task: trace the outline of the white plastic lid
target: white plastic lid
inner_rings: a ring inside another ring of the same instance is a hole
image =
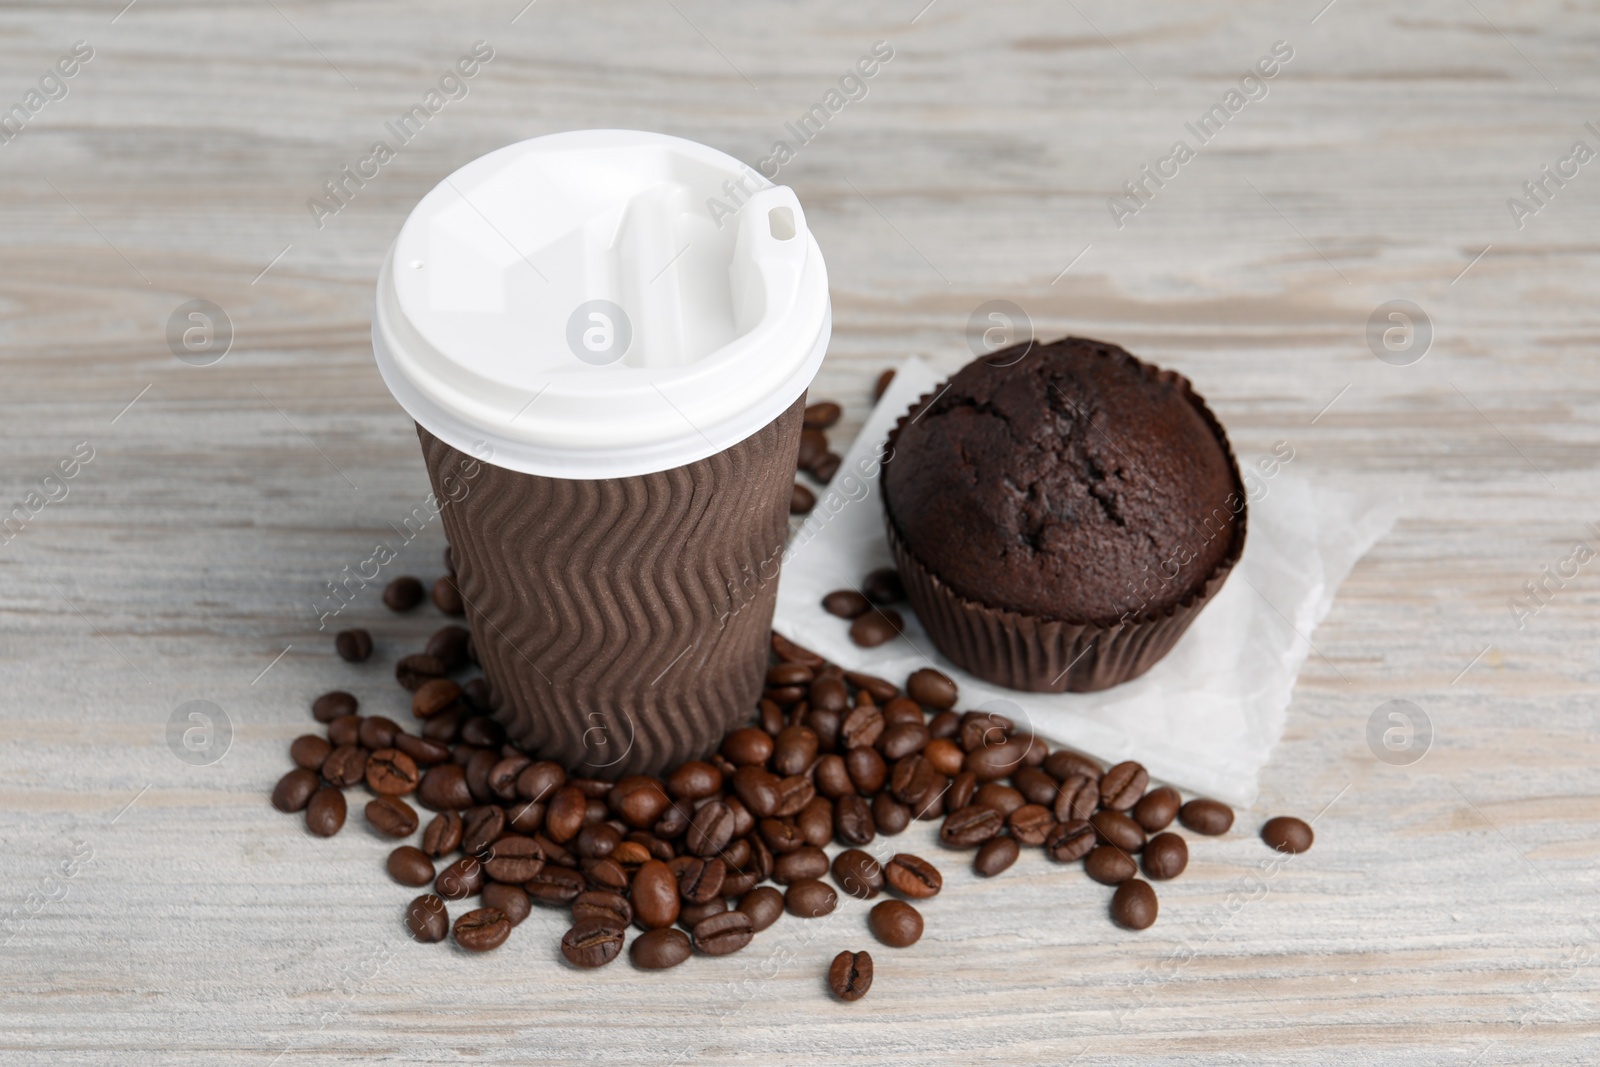
[[[496,465],[533,474],[574,479],[630,476],[668,469],[716,454],[756,432],[788,408],[811,383],[831,335],[831,310],[823,258],[795,195],[726,154],[681,138],[635,131],[598,130],[555,134],[508,146],[465,165],[426,195],[407,219],[381,270],[373,328],[375,359],[391,392],[416,422],[457,449],[489,454]]]

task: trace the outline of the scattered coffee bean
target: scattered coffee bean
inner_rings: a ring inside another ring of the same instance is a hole
[[[898,948],[908,947],[920,939],[924,928],[923,917],[913,906],[901,900],[889,899],[878,903],[869,912],[869,928],[876,938],[885,945]]]
[[[1085,858],[1085,869],[1090,878],[1105,885],[1118,885],[1135,876],[1138,872],[1137,865],[1128,853],[1113,845],[1100,845],[1093,848]]]
[[[464,768],[454,763],[446,763],[432,767],[422,774],[416,792],[418,800],[425,806],[434,810],[464,809],[473,805],[473,798],[468,788]]]
[[[816,502],[815,494],[807,487],[797,482],[792,487],[789,505],[789,511],[791,515],[807,515],[814,509]]]
[[[407,929],[415,940],[424,943],[436,943],[444,940],[450,930],[445,902],[436,895],[429,893],[418,896],[407,906],[406,919]]]
[[[328,724],[328,738],[331,744],[336,748],[343,746],[354,746],[359,744],[359,734],[362,717],[355,714],[349,714],[338,717]]]
[[[275,786],[272,795],[272,804],[278,810],[285,813],[296,813],[305,809],[320,786],[320,778],[315,771],[304,767],[300,767],[286,773]]]
[[[514,834],[507,834],[494,841],[491,847],[484,852],[484,870],[488,877],[497,881],[514,884],[524,883],[532,879],[544,865],[543,851],[533,838]]]
[[[315,836],[332,837],[344,826],[347,810],[346,802],[342,792],[337,788],[325,785],[317,789],[306,804],[305,813],[307,827]]]
[[[688,959],[691,954],[691,944],[689,936],[680,930],[668,927],[651,930],[633,939],[629,948],[630,959],[634,966],[644,970],[659,970],[674,967]]]
[[[1158,911],[1158,903],[1156,895],[1149,883],[1137,878],[1130,878],[1119,885],[1112,899],[1110,910],[1113,921],[1120,925],[1133,930],[1144,930],[1155,923]]]
[[[741,897],[737,908],[751,918],[753,932],[759,932],[766,929],[775,923],[784,911],[784,898],[782,892],[771,886],[757,886]]]
[[[365,779],[370,789],[375,793],[385,796],[402,796],[415,791],[420,780],[419,770],[410,757],[394,748],[386,748],[372,753],[365,761]]]
[[[435,893],[447,900],[458,900],[479,894],[486,880],[481,862],[474,857],[467,856],[455,861],[438,874],[435,880]]]
[[[1146,840],[1145,833],[1135,820],[1119,811],[1100,811],[1091,816],[1089,820],[1102,841],[1130,853],[1136,852],[1143,848]]]
[[[426,654],[438,660],[444,667],[447,673],[453,673],[465,667],[469,663],[468,648],[471,637],[470,632],[459,625],[446,625],[430,636],[425,649]]]
[[[633,921],[634,915],[631,902],[619,892],[607,889],[582,891],[572,902],[571,908],[574,919],[579,921],[593,919],[606,921],[623,930]]]
[[[386,606],[397,612],[405,612],[413,609],[421,603],[425,595],[425,591],[422,582],[413,576],[402,576],[394,579],[385,587],[382,598]]]
[[[1048,808],[1038,804],[1027,804],[1017,809],[1007,818],[1007,827],[1011,834],[1020,844],[1032,847],[1043,845],[1056,824],[1055,819]]]
[[[603,919],[589,919],[576,922],[563,936],[561,943],[561,951],[564,958],[573,965],[582,968],[594,968],[610,963],[620,953],[624,940],[623,930]]]
[[[404,656],[397,663],[395,672],[397,681],[407,690],[416,691],[427,682],[444,676],[446,671],[443,663],[434,656],[419,653]]]
[[[1096,844],[1096,831],[1092,824],[1084,820],[1068,820],[1058,824],[1047,839],[1045,845],[1046,852],[1057,862],[1070,862],[1084,857]]]
[[[862,591],[872,603],[879,606],[898,603],[906,597],[900,576],[894,567],[876,569],[868,574],[862,584]],[[945,683],[954,684],[945,679]]]
[[[851,623],[849,633],[853,642],[861,647],[869,648],[881,646],[900,634],[903,628],[903,621],[897,611],[890,610],[874,610],[860,616]]]
[[[412,711],[416,718],[425,719],[444,711],[456,705],[462,694],[462,688],[455,682],[446,678],[430,678],[417,687],[412,696]]]
[[[802,428],[797,457],[797,469],[810,471],[814,466],[828,451],[828,439],[822,431],[814,428]]]
[[[431,597],[436,607],[446,615],[463,616],[465,612],[463,599],[453,577],[446,575],[436,580],[431,591]]]
[[[775,858],[771,878],[781,885],[794,885],[819,879],[829,872],[829,859],[822,849],[811,846],[805,846]]]
[[[1116,811],[1125,811],[1132,808],[1144,794],[1148,781],[1148,774],[1143,766],[1133,761],[1127,761],[1110,768],[1100,780],[1101,806]]]
[[[1019,856],[1020,846],[1013,837],[996,837],[981,846],[974,860],[974,872],[983,877],[994,877],[1010,867]]]
[[[356,713],[358,706],[358,700],[350,693],[336,690],[322,694],[312,703],[312,714],[319,723],[329,723],[342,716]]]
[[[402,885],[417,887],[426,885],[434,880],[436,873],[433,862],[422,850],[410,845],[403,845],[394,849],[387,858],[386,868],[391,877]]]
[[[953,708],[958,698],[958,687],[949,677],[938,671],[931,668],[922,668],[912,673],[907,679],[906,692],[912,699],[929,708],[936,710],[943,710]]]
[[[693,927],[694,947],[703,954],[713,956],[727,955],[737,951],[749,944],[754,932],[752,917],[743,911],[734,910],[720,912],[703,919]]]
[[[1292,854],[1303,853],[1312,847],[1314,836],[1312,829],[1306,822],[1292,816],[1279,816],[1271,819],[1262,827],[1261,836],[1264,842],[1277,851]]]
[[[464,832],[463,820],[459,812],[452,810],[439,813],[433,817],[424,832],[422,849],[432,857],[441,857],[455,851],[460,846]]]
[[[785,906],[789,914],[801,918],[814,918],[829,914],[837,907],[838,897],[832,887],[817,879],[806,879],[790,884],[785,894]]]
[[[830,614],[843,619],[855,619],[872,610],[872,604],[860,593],[853,590],[837,590],[826,595],[822,601],[823,608]]]
[[[1186,828],[1196,833],[1209,836],[1217,836],[1227,833],[1233,824],[1234,814],[1231,808],[1215,800],[1200,798],[1195,798],[1182,805],[1178,814],[1179,821]]]
[[[368,823],[380,833],[393,838],[407,838],[417,830],[420,821],[417,813],[404,801],[392,796],[381,796],[367,802],[364,811]]]
[[[484,906],[502,911],[513,927],[520,924],[531,912],[531,901],[526,891],[519,886],[496,882],[485,884],[481,897]]]
[[[842,462],[841,456],[831,451],[826,451],[810,468],[812,475],[824,484],[829,483],[837,472],[838,468]]]
[[[398,724],[384,716],[368,716],[359,721],[356,741],[363,747],[369,750],[379,750],[393,747],[394,742],[400,731]]]
[[[833,879],[846,894],[864,900],[876,897],[885,884],[885,873],[879,861],[869,853],[858,849],[849,849],[840,852],[834,859],[831,867]]]
[[[877,794],[872,800],[870,807],[872,822],[880,833],[892,836],[901,833],[908,827],[912,817],[911,809],[906,805],[899,802],[886,792]]]
[[[837,423],[843,413],[839,404],[829,401],[821,401],[807,406],[803,413],[803,427],[807,429],[825,430]]]
[[[940,841],[950,848],[975,848],[999,834],[1005,828],[1004,820],[996,810],[981,804],[974,804],[947,815],[940,830]]]
[[[864,951],[842,951],[833,960],[828,972],[828,985],[835,997],[844,1002],[854,1002],[865,996],[872,984],[873,964],[870,954]]]
[[[523,885],[533,903],[549,906],[565,906],[571,904],[585,888],[586,883],[582,874],[575,870],[547,862],[535,876]]]
[[[1187,866],[1188,852],[1186,843],[1182,837],[1173,832],[1162,832],[1151,838],[1142,851],[1141,858],[1146,876],[1154,880],[1165,880],[1177,877]]]
[[[373,639],[367,630],[358,628],[339,632],[335,637],[335,649],[340,658],[348,662],[355,663],[363,662],[369,658],[373,650]]]
[[[451,756],[450,747],[440,742],[402,732],[395,734],[393,746],[406,754],[420,767],[429,767],[449,760]]]
[[[897,852],[884,867],[884,878],[889,888],[903,896],[915,899],[926,899],[937,895],[942,888],[942,875],[934,865],[915,855]]]
[[[875,381],[873,389],[873,396],[874,402],[879,400],[892,382],[895,376],[895,369],[889,369],[882,372]]]
[[[1054,802],[1053,813],[1058,821],[1087,820],[1099,805],[1098,783],[1082,774],[1075,773],[1070,775],[1062,782]]]
[[[1163,830],[1173,822],[1181,805],[1181,798],[1177,791],[1169,786],[1161,786],[1145,794],[1134,807],[1131,814],[1147,832],[1154,833]]]

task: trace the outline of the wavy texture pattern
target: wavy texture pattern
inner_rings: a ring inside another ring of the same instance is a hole
[[[726,731],[750,719],[761,692],[804,403],[803,395],[785,413],[748,439],[710,458],[664,472],[622,479],[564,480],[519,473],[485,463],[470,479],[460,473],[476,461],[417,427],[436,496],[452,501],[441,511],[480,660],[490,681],[497,717],[527,750],[592,778],[657,772],[712,751]]]

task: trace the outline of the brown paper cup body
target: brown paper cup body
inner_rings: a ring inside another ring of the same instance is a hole
[[[750,719],[762,690],[805,396],[759,432],[714,456],[666,471],[624,478],[569,480],[515,472],[460,452],[417,427],[451,549],[479,660],[488,678],[496,716],[514,740],[535,756],[557,761],[579,776],[604,778],[657,773],[714,750],[726,732]]]
[[[1174,605],[1154,614],[1129,616],[1110,624],[1049,618],[981,604],[949,588],[916,557],[896,528],[886,490],[884,494],[886,534],[909,601],[936,647],[960,668],[992,684],[1029,692],[1085,692],[1106,689],[1144,674],[1170,651],[1224,582],[1243,552],[1247,525],[1246,496],[1238,465],[1222,427],[1184,377],[1140,362],[1145,372],[1177,385],[1195,406],[1226,451],[1241,508],[1235,515],[1229,549],[1200,587]],[[889,434],[889,453],[892,457],[900,430],[937,392],[925,394]]]

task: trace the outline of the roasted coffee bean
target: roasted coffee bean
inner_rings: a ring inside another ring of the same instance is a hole
[[[372,637],[367,630],[357,628],[339,632],[335,637],[335,649],[340,658],[348,662],[355,663],[363,662],[370,657],[373,649]]]
[[[400,658],[397,663],[395,672],[396,678],[403,688],[414,692],[429,681],[442,678],[446,673],[444,664],[435,657],[425,654],[410,654]]]
[[[390,853],[386,862],[386,869],[393,879],[403,885],[417,887],[429,884],[434,878],[436,873],[433,861],[421,850],[411,845],[403,845],[396,848]]]
[[[863,951],[842,951],[834,959],[829,968],[827,980],[830,990],[837,999],[847,1002],[854,1002],[865,996],[872,984],[873,964],[870,954]]]
[[[758,835],[746,839],[750,845],[750,857],[740,868],[741,872],[756,875],[756,883],[770,878],[775,863],[775,856]],[[725,885],[724,894],[729,893]],[[824,840],[823,845],[829,843]]]
[[[905,598],[903,583],[896,569],[891,566],[871,571],[862,582],[862,590],[869,600],[878,605],[898,603]]]
[[[322,694],[312,704],[313,717],[320,723],[331,723],[334,719],[357,712],[358,700],[348,692],[335,690]]]
[[[824,797],[814,797],[794,819],[805,842],[810,845],[821,848],[827,845],[834,836],[834,803]]]
[[[1020,844],[1032,847],[1042,846],[1057,823],[1048,808],[1038,804],[1027,804],[1015,810],[1007,819],[1007,827],[1012,835]]]
[[[659,780],[648,776],[628,776],[619,780],[607,796],[608,805],[627,825],[635,829],[647,829],[655,824],[671,802],[663,785]]]
[[[407,803],[397,797],[381,796],[366,803],[364,811],[368,823],[379,832],[392,838],[406,838],[417,830],[419,823],[418,815]]]
[[[476,714],[463,718],[461,726],[461,739],[465,742],[489,748],[497,748],[505,741],[504,729],[498,722],[486,715]]]
[[[556,791],[548,802],[545,818],[545,832],[555,841],[563,844],[573,840],[581,829],[586,818],[589,798],[577,786],[567,785]]]
[[[435,815],[424,830],[422,847],[424,852],[433,857],[440,857],[448,854],[460,847],[464,832],[463,821],[459,813],[452,810]]]
[[[725,848],[733,838],[736,819],[728,805],[720,800],[710,800],[695,811],[684,841],[690,853],[702,857],[714,856]]]
[[[1099,845],[1090,851],[1084,860],[1086,873],[1095,881],[1108,885],[1118,885],[1135,876],[1138,872],[1137,865],[1128,853],[1117,847],[1110,845]]]
[[[828,441],[826,435],[817,429],[802,429],[796,467],[801,470],[809,470],[828,452]]]
[[[570,904],[585,888],[585,880],[580,873],[572,869],[547,862],[540,872],[523,885],[533,903],[549,906],[564,906]]]
[[[631,900],[636,920],[643,929],[652,930],[670,926],[677,921],[680,909],[679,881],[666,863],[653,859],[641,864],[634,876],[630,890]]]
[[[941,672],[931,668],[923,668],[915,671],[908,678],[906,684],[906,692],[909,697],[924,706],[937,711],[953,708],[958,698],[958,688],[952,680]]]
[[[1048,751],[1046,743],[1032,734],[1019,731],[1013,738],[1023,746],[1024,750],[1021,770],[1031,768],[1036,769],[1041,768]]]
[[[692,932],[696,925],[707,918],[724,913],[729,909],[727,901],[721,897],[703,904],[695,904],[685,903],[681,906],[678,922],[679,927]]]
[[[972,771],[981,782],[994,781],[1010,775],[1023,765],[1029,751],[1029,742],[1019,737],[1010,737],[996,744],[983,744],[967,752],[965,764],[966,769]]]
[[[871,811],[873,822],[878,832],[891,836],[902,832],[908,827],[912,817],[910,808],[896,800],[887,793],[878,793],[871,802]]]
[[[706,762],[696,760],[683,763],[668,777],[666,784],[669,794],[676,799],[697,800],[716,795],[722,787],[723,775],[717,768]]]
[[[957,739],[963,750],[969,753],[978,749],[1003,744],[1015,731],[1015,724],[1008,718],[993,712],[968,711],[961,716]]]
[[[418,800],[425,806],[434,810],[464,809],[473,805],[473,799],[467,784],[465,770],[455,763],[444,763],[430,768],[422,774],[416,793]]]
[[[943,795],[943,807],[946,812],[957,810],[975,803],[978,786],[976,778],[971,772],[963,771],[951,779]]]
[[[313,793],[305,808],[305,816],[308,829],[317,836],[331,837],[341,829],[345,821],[347,810],[346,802],[342,792],[333,786],[322,786]]]
[[[839,735],[842,745],[848,750],[874,745],[885,731],[885,722],[881,710],[871,705],[857,707],[845,714],[841,721]]]
[[[507,825],[518,833],[533,834],[543,829],[545,805],[538,802],[525,802],[518,799],[505,806]]]
[[[1208,836],[1217,836],[1227,833],[1233,824],[1234,814],[1231,808],[1215,800],[1200,798],[1195,798],[1182,805],[1178,814],[1179,821],[1186,828],[1196,833]]]
[[[773,813],[780,817],[795,817],[816,797],[815,788],[810,778],[802,774],[796,774],[780,779],[777,784],[777,803]]]
[[[531,880],[544,865],[543,854],[536,841],[530,837],[518,835],[507,835],[497,839],[485,855],[484,868],[487,876],[497,881],[514,884],[519,884]]]
[[[443,613],[453,616],[461,616],[465,614],[464,602],[454,579],[448,575],[438,578],[431,589],[431,596],[434,604]]]
[[[790,914],[800,918],[814,918],[829,914],[837,907],[838,895],[832,887],[817,879],[807,879],[790,884],[785,893],[785,907]],[[826,860],[824,856],[824,869],[826,869]]]
[[[603,858],[611,855],[622,842],[622,833],[609,823],[591,823],[585,825],[580,831],[574,843],[574,850],[581,858]]]
[[[447,900],[457,900],[479,894],[485,882],[484,867],[476,857],[465,856],[449,865],[439,873],[435,881],[435,893]]]
[[[856,645],[866,648],[871,648],[881,646],[899,635],[903,628],[903,621],[898,612],[892,609],[879,610],[875,609],[854,619],[849,630],[849,636]]]
[[[1096,844],[1096,833],[1094,828],[1087,820],[1065,820],[1057,825],[1045,842],[1045,850],[1056,862],[1070,862],[1084,857]]]
[[[870,899],[877,896],[885,883],[885,875],[882,865],[870,854],[859,849],[849,849],[841,852],[835,857],[831,866],[832,877],[839,888],[849,895],[861,899]]]
[[[771,766],[774,772],[781,776],[801,775],[809,768],[817,756],[819,744],[817,734],[805,725],[791,725],[776,736]]]
[[[587,890],[577,896],[572,904],[572,913],[575,921],[595,919],[608,921],[620,929],[625,928],[633,921],[633,909],[627,898],[617,891],[602,890]]]
[[[1042,805],[1048,808],[1053,807],[1060,788],[1057,781],[1037,767],[1021,766],[1012,774],[1011,783],[1026,799],[1028,803]]]
[[[731,785],[735,794],[756,817],[766,817],[774,814],[779,806],[778,777],[759,766],[747,765],[740,767],[733,776]]]
[[[687,857],[678,869],[675,881],[675,890],[687,903],[704,904],[722,895],[722,888],[728,872],[725,861],[717,857],[706,859]]]
[[[646,845],[640,842],[629,840],[624,840],[617,845],[610,858],[624,867],[627,871],[634,872],[642,864],[652,858],[652,853]]]
[[[655,970],[671,968],[685,961],[691,954],[691,944],[689,936],[680,930],[669,928],[654,928],[633,939],[629,947],[630,960],[636,968],[647,970]]]
[[[889,786],[892,795],[898,800],[911,806],[914,810],[919,808],[930,792],[942,789],[945,784],[943,776],[938,773],[928,761],[919,754],[911,754],[897,761],[891,771]]]
[[[808,488],[797,482],[792,485],[788,511],[792,515],[807,515],[814,509],[816,502],[815,494]]]
[[[856,793],[856,787],[849,774],[844,758],[837,754],[828,754],[818,760],[813,771],[813,776],[817,791],[825,798],[833,800],[845,795]]]
[[[829,483],[837,471],[842,462],[842,456],[829,450],[812,466],[811,471],[814,477],[825,484]]]
[[[940,819],[954,809],[946,805],[946,795],[951,781],[941,776],[937,776],[934,785],[925,795],[909,805],[913,818],[926,821],[932,821]]]
[[[981,804],[974,804],[954,812],[946,817],[940,831],[941,842],[950,848],[975,848],[1000,833],[1006,822],[995,809]]]
[[[1261,833],[1262,840],[1270,847],[1278,851],[1291,854],[1303,853],[1311,848],[1314,840],[1313,831],[1309,824],[1297,818],[1288,816],[1281,816],[1270,819],[1263,827]]]
[[[1133,930],[1144,930],[1155,923],[1158,911],[1158,901],[1153,889],[1147,882],[1136,878],[1131,878],[1119,885],[1112,899],[1110,910],[1113,921],[1120,925]]]
[[[401,796],[416,791],[420,778],[418,769],[410,757],[394,748],[385,748],[371,754],[365,761],[365,776],[369,789],[382,796]]]
[[[955,711],[947,710],[938,713],[931,718],[928,724],[931,737],[935,739],[950,740],[954,741],[960,730],[960,717]]]
[[[561,943],[561,951],[564,958],[574,966],[582,968],[594,968],[610,963],[620,953],[625,937],[623,930],[604,919],[591,919],[577,922],[564,934]]]
[[[275,785],[271,798],[273,806],[278,810],[285,813],[295,813],[304,810],[320,786],[320,778],[315,771],[301,767],[287,772]]]
[[[812,668],[797,663],[777,663],[767,669],[766,682],[767,687],[808,686],[814,676]]]
[[[774,854],[784,854],[805,846],[808,842],[796,823],[775,818],[762,819],[758,826],[761,839]]]
[[[737,766],[763,766],[772,754],[774,742],[773,737],[756,727],[744,727],[733,731],[726,735],[721,746],[721,755]]]
[[[457,706],[424,720],[419,731],[423,738],[436,743],[451,744],[460,738],[462,724],[471,716],[469,712],[464,706]]]
[[[727,807],[733,818],[733,838],[745,838],[754,831],[756,826],[756,817],[736,795],[723,796],[722,801]]]
[[[1053,805],[1053,812],[1058,821],[1086,820],[1095,812],[1099,802],[1098,782],[1075,772],[1062,782]]]
[[[459,625],[446,625],[430,636],[425,649],[426,654],[435,658],[443,665],[447,673],[453,673],[462,669],[468,664],[467,646],[471,636],[469,631]]]
[[[838,740],[840,724],[842,717],[841,713],[820,709],[806,708],[803,715],[799,714],[800,709],[796,708],[797,718],[819,736],[819,751],[832,751],[839,747]]]
[[[942,876],[936,867],[927,861],[912,854],[901,853],[896,855],[884,866],[884,876],[888,887],[903,896],[915,899],[926,899],[938,894],[942,888]]]
[[[1181,805],[1181,798],[1177,791],[1169,786],[1162,786],[1146,793],[1134,807],[1131,813],[1134,819],[1148,832],[1153,833],[1163,830],[1172,823]]]
[[[783,709],[771,700],[763,699],[758,702],[758,722],[761,729],[765,732],[775,737],[784,727],[786,721]]]
[[[792,885],[819,879],[828,873],[829,867],[828,857],[822,849],[810,845],[774,858],[772,880],[783,885]]]
[[[924,930],[923,918],[916,908],[901,900],[889,899],[874,905],[870,910],[868,919],[869,929],[880,942],[891,947],[901,948],[908,947],[919,940]]]
[[[889,369],[880,373],[874,384],[873,395],[874,402],[879,401],[892,382],[895,376],[895,369]]]
[[[449,922],[445,902],[435,894],[427,893],[416,897],[407,907],[406,924],[411,937],[420,943],[436,943],[444,940],[449,931]]]
[[[415,717],[421,719],[428,718],[455,705],[461,697],[461,687],[455,682],[447,678],[431,678],[414,691],[412,701],[412,709]]]
[[[371,716],[362,718],[358,726],[357,739],[359,744],[370,750],[380,750],[394,747],[394,741],[400,731],[400,727],[394,721],[383,716]]]
[[[1148,781],[1148,774],[1143,766],[1133,761],[1125,761],[1110,768],[1101,779],[1099,784],[1102,807],[1116,811],[1126,811],[1132,808],[1144,794]]]
[[[871,842],[875,835],[875,818],[872,808],[864,797],[857,794],[851,794],[839,798],[836,804],[834,824],[835,833],[842,843],[854,846],[864,845]]]
[[[559,764],[549,761],[538,761],[527,767],[519,774],[516,785],[518,796],[530,801],[547,801],[555,792],[566,784],[566,774]]]
[[[759,932],[768,928],[780,917],[784,909],[784,900],[782,892],[771,886],[757,886],[744,894],[739,900],[738,910],[748,915],[752,923],[752,932]]]
[[[1162,832],[1153,837],[1143,849],[1141,859],[1147,877],[1154,880],[1165,880],[1177,877],[1187,866],[1188,852],[1186,843],[1182,837],[1173,832]]]
[[[713,956],[727,955],[745,947],[752,939],[754,931],[751,917],[743,911],[721,911],[702,920],[693,927],[694,947],[703,954]]]
[[[579,866],[590,886],[597,889],[620,893],[627,889],[629,882],[628,872],[613,858],[607,857],[599,859],[584,859],[579,861]]]
[[[814,668],[819,668],[825,665],[825,660],[814,652],[787,639],[775,631],[771,633],[770,645],[773,653],[780,661],[801,663]]]
[[[836,424],[841,416],[842,410],[839,404],[829,401],[822,401],[806,406],[803,412],[803,428],[824,430]]]
[[[333,749],[323,764],[321,772],[322,776],[329,784],[341,788],[349,788],[361,783],[366,776],[368,754],[365,749],[353,744],[342,744]]]
[[[932,739],[930,733],[930,739],[922,750],[922,754],[937,772],[947,777],[953,777],[963,772],[965,755],[957,744],[947,739]],[[1051,786],[1053,792],[1054,786],[1052,781]]]
[[[845,678],[859,689],[866,691],[876,703],[885,703],[900,695],[900,690],[894,684],[883,678],[859,672],[845,671]]]
[[[328,739],[335,748],[342,746],[359,744],[359,734],[362,717],[355,714],[351,714],[338,717],[328,724]]]
[[[395,612],[403,612],[411,610],[421,603],[426,592],[420,580],[412,576],[403,576],[393,579],[385,588],[382,595],[383,603]]]
[[[870,796],[880,791],[888,780],[888,766],[875,748],[850,748],[844,756],[847,771],[856,788],[861,794]]]
[[[848,690],[841,676],[825,673],[813,679],[808,688],[806,696],[812,708],[843,713],[847,712],[851,706]]]
[[[1073,775],[1081,775],[1095,782],[1102,776],[1102,769],[1096,762],[1075,752],[1063,749],[1049,754],[1041,767],[1058,781],[1064,782]]]
[[[887,727],[878,740],[876,747],[887,762],[892,763],[914,753],[920,753],[930,739],[926,726],[919,721],[912,723],[900,723]]]
[[[1089,821],[1095,829],[1101,840],[1131,853],[1136,852],[1143,848],[1146,841],[1146,834],[1136,821],[1121,811],[1103,811],[1092,814]]]
[[[687,831],[694,811],[692,802],[685,800],[677,800],[667,808],[652,831],[656,837],[669,842],[679,840]]]
[[[418,767],[427,767],[448,761],[451,754],[447,744],[414,735],[401,731],[394,736],[393,746],[408,755]]]
[[[830,614],[843,619],[854,619],[871,610],[871,604],[862,594],[854,590],[837,590],[826,595],[822,601],[823,608]]]
[[[496,909],[503,913],[513,927],[521,923],[531,912],[531,902],[525,890],[518,886],[495,882],[485,884],[481,897],[483,906]]]
[[[490,791],[497,800],[508,803],[517,800],[516,782],[522,770],[531,765],[532,760],[525,755],[517,754],[504,757],[494,764],[489,773],[487,783]]]
[[[1020,850],[1017,840],[1010,837],[996,837],[985,843],[979,850],[974,861],[974,872],[983,877],[994,877],[1010,867],[1018,857]]]

